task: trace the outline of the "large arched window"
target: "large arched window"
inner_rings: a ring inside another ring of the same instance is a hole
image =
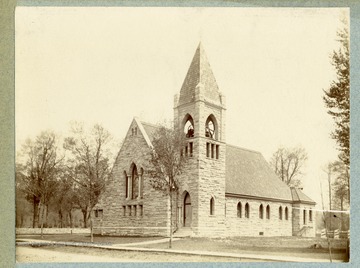
[[[210,115],[207,119],[205,125],[205,136],[213,139],[217,139],[217,123],[215,117],[212,115]]]
[[[210,202],[210,215],[214,215],[215,213],[215,202],[213,197],[211,197]]]
[[[282,220],[282,206],[280,206],[279,209],[279,220]]]
[[[285,220],[288,220],[288,207],[285,207]]]
[[[267,205],[266,210],[266,219],[270,219],[270,207],[271,206]]]
[[[194,137],[194,122],[192,117],[190,116],[192,115],[187,114],[184,119],[183,122],[184,129],[183,129],[185,134],[187,138],[191,138]]]
[[[131,181],[132,185],[131,190],[132,188],[132,193],[131,198],[134,199],[138,197],[139,191],[139,180],[137,168],[135,164],[133,162],[131,172]]]
[[[249,218],[250,216],[250,210],[249,205],[250,204],[246,203],[245,208],[245,218]]]
[[[143,175],[144,171],[143,168],[140,168],[139,181],[139,197],[142,198],[143,198],[143,186],[144,182]]]
[[[127,198],[129,197],[130,189],[130,182],[127,174],[125,170],[124,172],[124,176],[125,186],[125,197]]]
[[[262,203],[259,207],[259,218],[262,219],[263,219],[263,207]]]
[[[237,217],[240,218],[242,217],[242,205],[240,201],[237,205]]]

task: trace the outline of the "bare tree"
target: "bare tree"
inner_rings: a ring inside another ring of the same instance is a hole
[[[289,186],[300,187],[301,183],[300,179],[303,174],[303,168],[308,158],[305,149],[301,147],[297,147],[295,148],[280,148],[275,152],[270,160],[270,165],[273,169],[276,175],[284,182]]]
[[[17,160],[16,171],[16,175],[17,183],[26,196],[27,200],[33,203],[33,228],[38,227],[39,225],[39,216],[41,213],[41,229],[43,226],[44,218],[44,214],[51,198],[56,190],[56,183],[57,177],[61,169],[60,167],[63,157],[59,157],[56,142],[56,137],[54,133],[50,131],[43,132],[33,141],[29,139],[24,144]]]
[[[173,208],[174,196],[177,196],[179,188],[179,177],[183,170],[184,164],[186,161],[186,157],[182,152],[185,147],[185,136],[182,131],[178,131],[161,126],[156,132],[154,136],[155,136],[152,142],[153,147],[150,150],[151,157],[150,160],[150,166],[149,173],[151,177],[150,181],[153,188],[164,193],[169,197],[170,205],[170,229],[169,248],[172,248],[173,218]]]
[[[106,179],[107,179],[110,172],[110,149],[107,147],[111,139],[110,133],[101,126],[97,124],[93,127],[90,133],[87,133],[84,129],[83,125],[79,123],[75,123],[72,128],[73,136],[66,138],[64,144],[64,148],[72,153],[68,159],[67,164],[67,176],[76,182],[75,193],[77,202],[83,212],[85,228],[89,219],[90,223],[91,237],[91,242],[93,242],[93,237],[92,220],[91,216],[93,207],[97,204],[101,193],[104,188]]]

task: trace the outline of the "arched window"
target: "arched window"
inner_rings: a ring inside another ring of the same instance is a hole
[[[271,206],[267,205],[266,210],[266,219],[270,219],[270,207]]]
[[[217,139],[217,124],[214,116],[212,115],[210,115],[207,119],[205,125],[205,136],[213,139]]]
[[[259,218],[262,219],[263,219],[263,207],[262,203],[259,207]]]
[[[304,208],[303,213],[303,224],[306,225],[306,211]]]
[[[282,206],[280,206],[279,209],[279,220],[282,220]]]
[[[142,198],[143,198],[143,175],[144,171],[143,168],[140,168],[139,181],[139,197]]]
[[[132,192],[131,198],[134,199],[138,197],[139,191],[139,180],[137,168],[135,164],[133,162],[132,167],[131,176],[131,180],[132,188],[131,186]]]
[[[309,221],[312,221],[312,209],[309,209]]]
[[[188,114],[187,114],[184,119],[183,125],[184,127],[184,132],[187,138],[191,138],[194,137],[194,122],[192,117]]]
[[[215,213],[215,202],[213,196],[210,200],[210,215],[214,215]]]
[[[242,217],[242,205],[240,201],[237,206],[237,217],[240,218]]]
[[[288,220],[288,207],[285,207],[285,220]]]
[[[125,188],[125,197],[128,198],[129,196],[129,190],[130,186],[129,179],[125,170],[124,172]]]
[[[246,203],[245,208],[245,218],[249,218],[250,214],[250,210],[249,205],[250,204]]]

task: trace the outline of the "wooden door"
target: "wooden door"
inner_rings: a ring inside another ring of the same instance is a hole
[[[184,227],[189,227],[191,226],[192,216],[192,212],[191,201],[189,193],[187,193],[184,200]]]

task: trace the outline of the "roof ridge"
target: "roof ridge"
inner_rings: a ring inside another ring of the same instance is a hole
[[[292,193],[293,191],[299,201],[301,201],[301,199],[297,191],[297,188],[293,187],[291,187]],[[294,198],[293,199],[294,201]]]
[[[226,146],[227,146],[243,150],[255,153],[262,155],[260,151],[257,151],[250,149],[238,146],[230,144],[226,144]]]

